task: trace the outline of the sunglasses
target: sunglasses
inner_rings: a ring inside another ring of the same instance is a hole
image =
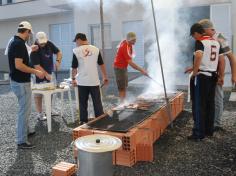
[[[32,34],[31,30],[28,30],[28,34]]]

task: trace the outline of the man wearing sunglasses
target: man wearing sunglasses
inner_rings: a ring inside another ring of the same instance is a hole
[[[12,39],[9,43],[7,49],[7,53],[9,62],[10,72],[10,82],[11,88],[18,100],[19,106],[19,110],[17,120],[17,144],[19,149],[30,149],[35,147],[28,142],[28,135],[32,135],[29,131],[28,121],[31,111],[31,95],[30,78],[31,74],[35,74],[38,78],[44,78],[44,74],[42,71],[29,67],[29,56],[28,51],[26,46],[26,42],[30,36],[32,31],[32,27],[30,23],[26,21],[22,21],[18,26],[17,33]]]

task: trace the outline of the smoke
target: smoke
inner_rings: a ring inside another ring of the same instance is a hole
[[[178,73],[183,72],[187,60],[191,62],[191,58],[187,58],[185,51],[189,48],[189,29],[190,25],[197,21],[190,21],[190,17],[191,13],[183,9],[183,7],[190,6],[201,4],[206,4],[213,3],[213,0],[153,0],[155,8],[155,13],[157,21],[157,26],[163,66],[165,81],[168,91],[176,90],[176,81],[181,77],[182,82],[186,81]],[[104,10],[104,17],[106,17],[112,25],[120,18],[121,19],[125,18],[124,14],[129,20],[129,16],[134,16],[134,14],[142,15],[144,26],[145,57],[145,60],[148,72],[152,78],[156,81],[148,80],[149,83],[147,89],[146,88],[147,93],[154,92],[159,93],[163,93],[162,77],[158,53],[155,33],[151,5],[151,0],[103,0]],[[66,0],[75,10],[84,11],[86,15],[80,18],[85,18],[90,13],[98,13],[98,20],[99,18],[99,14],[100,0]],[[143,11],[136,11],[137,4],[143,8]],[[227,0],[217,0],[220,2],[224,2]],[[112,34],[115,31],[111,31]]]
[[[163,67],[165,82],[166,87],[168,92],[176,90],[176,73],[180,72],[184,70],[183,66],[180,61],[179,55],[184,55],[184,53],[180,53],[181,49],[180,47],[185,45],[188,31],[188,25],[186,25],[184,20],[180,20],[180,9],[183,4],[183,0],[167,0],[163,1],[159,0],[160,1],[155,1],[155,15],[157,23],[158,36],[159,36],[160,51]],[[146,22],[145,26],[149,26],[146,32],[146,41],[149,41],[148,48],[145,57],[146,59],[148,72],[150,75],[156,82],[150,80],[150,83],[144,94],[153,94],[154,92],[158,95],[159,93],[163,93],[164,90],[163,85],[163,81],[161,71],[160,60],[157,47],[156,38],[154,30],[154,26],[153,15],[151,10],[151,6],[146,7],[146,12],[144,17],[144,21]],[[155,83],[158,82],[159,84]]]
[[[185,13],[184,18],[179,9],[183,6],[183,0],[153,0],[154,4],[160,45],[165,81],[168,91],[176,90],[175,83],[176,85],[176,73],[184,70],[182,63],[178,57],[184,55],[184,53],[180,53],[182,46],[186,45],[186,39],[189,38],[188,34],[189,26],[185,24],[186,15]],[[145,91],[149,94],[153,92],[159,93],[163,93],[163,84],[159,56],[157,48],[153,17],[151,5],[151,0],[115,0],[111,1],[107,0],[103,0],[104,10],[104,16],[110,16],[111,21],[116,21],[124,15],[120,9],[124,10],[126,16],[131,16],[135,13],[142,13],[142,16],[145,28],[144,29],[145,36],[144,40],[145,44],[145,60],[147,69],[150,76],[156,81],[148,80],[148,86]],[[83,9],[83,11],[91,10],[98,11],[99,7],[99,0],[85,0],[87,1],[78,0],[76,4],[78,4],[77,8]],[[137,4],[143,6],[143,12],[138,12],[136,8]],[[128,9],[124,9],[125,6]],[[159,84],[155,83],[158,82]]]

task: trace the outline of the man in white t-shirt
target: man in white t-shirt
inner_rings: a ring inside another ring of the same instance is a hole
[[[74,41],[77,45],[77,47],[73,49],[72,72],[72,81],[73,85],[78,85],[79,95],[80,120],[80,124],[87,123],[88,121],[88,110],[87,112],[88,104],[88,99],[90,94],[93,102],[95,116],[97,117],[103,114],[103,109],[101,100],[100,89],[100,83],[98,71],[98,64],[100,67],[103,79],[103,83],[107,85],[108,81],[105,65],[102,58],[101,54],[98,48],[94,46],[89,44],[85,34],[81,33],[77,33],[75,37]]]
[[[232,51],[226,39],[223,35],[224,34],[216,32],[212,22],[208,19],[203,19],[198,22],[200,24],[201,24],[204,29],[205,33],[219,42],[223,51],[224,55],[226,55],[230,62],[232,77],[231,79],[233,84],[235,84],[236,82],[236,59],[232,52]],[[215,101],[215,112],[214,127],[215,131],[223,130],[221,122],[223,110],[223,99],[224,97],[223,92],[223,88],[224,80],[222,81],[218,81],[217,86],[216,84]]]

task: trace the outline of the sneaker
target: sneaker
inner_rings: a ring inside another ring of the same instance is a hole
[[[85,122],[81,121],[80,120],[79,125],[83,125],[87,123]]]
[[[37,120],[38,119],[39,121],[43,121],[47,120],[47,118],[44,113],[38,113],[37,117],[38,116]]]
[[[59,112],[54,109],[51,111],[51,116],[59,116],[60,115]]]
[[[35,135],[37,133],[35,131],[33,132],[28,133],[28,137],[31,137]]]
[[[219,126],[215,126],[214,128],[214,132],[217,132],[221,131],[221,132],[225,130],[223,128]]]
[[[199,142],[203,140],[203,138],[200,138],[196,136],[192,135],[191,135],[187,137],[187,139],[195,142]]]
[[[213,137],[213,133],[206,133],[205,136],[210,137],[210,138]]]
[[[29,143],[21,143],[23,144],[18,144],[17,147],[19,149],[31,149],[35,148],[35,146]]]

